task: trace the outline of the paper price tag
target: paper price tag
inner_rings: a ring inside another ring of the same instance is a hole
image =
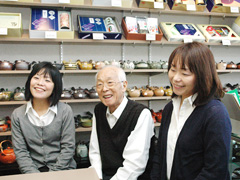
[[[146,34],[146,40],[150,40],[155,41],[156,39],[156,34],[148,34],[150,33]]]
[[[163,9],[164,8],[163,3],[164,2],[154,2],[154,8],[159,9]]]
[[[239,7],[230,7],[231,14],[232,13],[239,13]]]
[[[191,4],[187,4],[187,11],[196,11],[196,5]]]
[[[225,45],[231,45],[231,44],[230,40],[226,39],[224,39],[223,41],[222,39],[222,44]]]
[[[70,3],[70,0],[59,0],[59,3]]]
[[[6,28],[0,28],[0,35],[7,35],[8,33],[8,29]]]
[[[192,43],[194,41],[192,39],[188,38],[184,38],[184,43]]]
[[[56,39],[57,37],[57,32],[55,31],[46,31],[45,34],[45,38],[48,39]]]
[[[103,40],[104,38],[103,33],[93,33],[93,39],[98,40]]]
[[[113,6],[122,7],[122,0],[111,0],[111,5]]]

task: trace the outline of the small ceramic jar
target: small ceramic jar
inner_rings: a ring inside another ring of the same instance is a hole
[[[222,59],[218,64],[217,62],[217,69],[220,70],[225,70],[227,66],[227,63],[225,61],[224,63]]]

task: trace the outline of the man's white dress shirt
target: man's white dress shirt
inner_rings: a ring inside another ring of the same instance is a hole
[[[123,163],[123,167],[118,168],[117,173],[110,180],[136,180],[145,170],[149,155],[149,150],[151,142],[151,139],[154,134],[154,123],[152,118],[151,113],[148,109],[144,109],[139,116],[138,121],[134,129],[129,136],[125,147],[123,152],[123,156],[124,160]],[[89,156],[92,167],[94,167],[100,179],[102,179],[102,166],[99,147],[98,139],[96,129],[96,119],[94,115],[93,119],[92,130],[90,141],[89,152]],[[123,100],[117,109],[111,114],[108,107],[107,110],[106,115],[110,128],[113,128],[116,123],[121,115],[129,100],[124,96]]]

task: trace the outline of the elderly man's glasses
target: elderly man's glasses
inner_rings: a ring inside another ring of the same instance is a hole
[[[119,82],[113,81],[108,81],[106,82],[97,82],[96,87],[98,89],[102,89],[105,85],[105,87],[110,88],[114,87],[117,83],[121,83],[124,81],[117,81]]]

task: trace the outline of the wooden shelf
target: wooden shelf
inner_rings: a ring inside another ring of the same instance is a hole
[[[75,129],[75,131],[76,133],[81,132],[90,132],[92,129],[92,127],[79,127]],[[11,136],[11,131],[8,131],[4,132],[0,132],[0,137],[3,136]],[[158,122],[154,123],[155,128],[156,127],[158,127],[162,124]]]
[[[129,99],[136,101],[142,101],[159,100],[168,100],[172,98],[169,96],[155,96],[153,97],[133,97],[135,98],[129,97]],[[100,99],[66,99],[64,100],[60,100],[61,102],[68,103],[87,103],[100,102]],[[28,103],[25,101],[0,101],[0,105],[20,105]]]
[[[207,16],[213,16],[232,17],[236,17],[240,15],[240,13],[227,13],[213,12],[209,12],[206,8],[204,12],[190,11],[186,11],[170,10],[168,6],[168,4],[165,9],[156,9],[142,8],[138,8],[137,4],[135,0],[133,0],[133,4],[132,7],[128,8],[120,7],[115,7],[109,6],[111,7],[99,6],[92,6],[91,4],[91,0],[85,0],[84,5],[76,5],[64,3],[65,4],[59,3],[55,4],[51,3],[41,3],[41,0],[35,0],[32,2],[26,2],[6,1],[0,1],[1,6],[2,5],[8,6],[27,7],[43,7],[48,8],[53,7],[57,8],[82,9],[96,10],[121,11],[140,12],[146,12],[164,14],[171,14],[188,15]]]
[[[131,70],[129,69],[125,69],[127,70],[123,70],[127,73],[167,73],[167,69],[135,69]],[[76,69],[78,70],[60,70],[61,73],[66,74],[89,74],[93,73],[94,74],[98,72],[98,70],[82,70]],[[19,74],[28,74],[32,71],[28,70],[0,70],[0,75]],[[240,71],[240,69],[228,69],[224,70],[218,70],[216,71],[220,74],[229,73],[239,73]]]

